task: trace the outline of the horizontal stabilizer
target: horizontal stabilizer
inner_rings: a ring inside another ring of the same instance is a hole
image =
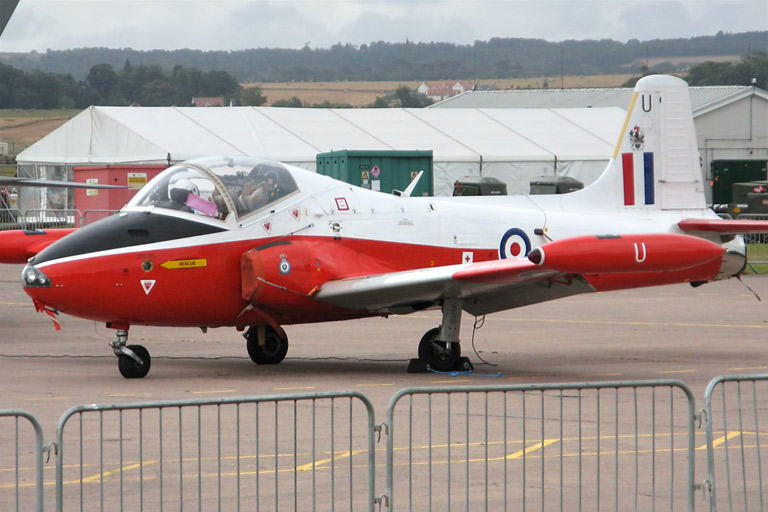
[[[762,233],[768,233],[768,221],[754,220],[711,219],[685,219],[678,223],[679,228],[685,232],[702,233],[737,234]]]

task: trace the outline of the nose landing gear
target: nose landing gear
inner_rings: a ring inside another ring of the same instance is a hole
[[[143,378],[148,374],[151,364],[151,359],[148,351],[143,345],[127,345],[128,329],[117,329],[117,338],[109,343],[118,359],[118,368],[122,376],[126,378]]]

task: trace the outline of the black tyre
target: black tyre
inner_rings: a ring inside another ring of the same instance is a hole
[[[258,327],[253,327],[249,328],[245,335],[247,342],[247,350],[250,357],[256,364],[277,364],[283,361],[288,351],[288,339],[281,337],[272,327],[268,326],[265,329],[265,337],[263,345],[259,344],[258,335]]]
[[[126,378],[142,378],[146,376],[150,370],[151,362],[150,354],[146,348],[141,345],[130,345],[125,347],[135,353],[143,362],[139,363],[132,358],[126,355],[122,355],[118,356],[118,368],[122,376]]]
[[[429,366],[433,369],[439,371],[450,371],[455,369],[461,355],[461,347],[459,343],[449,343],[440,341],[436,341],[440,331],[440,328],[433,328],[424,335],[419,343],[418,352],[419,359]]]

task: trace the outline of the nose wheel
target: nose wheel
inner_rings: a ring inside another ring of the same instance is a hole
[[[143,378],[148,374],[151,364],[151,359],[148,351],[143,345],[127,345],[128,331],[121,329],[117,331],[117,339],[111,342],[110,345],[118,359],[118,368],[122,376],[126,378]]]

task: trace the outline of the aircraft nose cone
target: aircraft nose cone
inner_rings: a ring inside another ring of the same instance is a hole
[[[25,289],[47,288],[51,288],[51,281],[45,273],[31,264],[27,264],[23,269],[21,275],[22,283]]]

